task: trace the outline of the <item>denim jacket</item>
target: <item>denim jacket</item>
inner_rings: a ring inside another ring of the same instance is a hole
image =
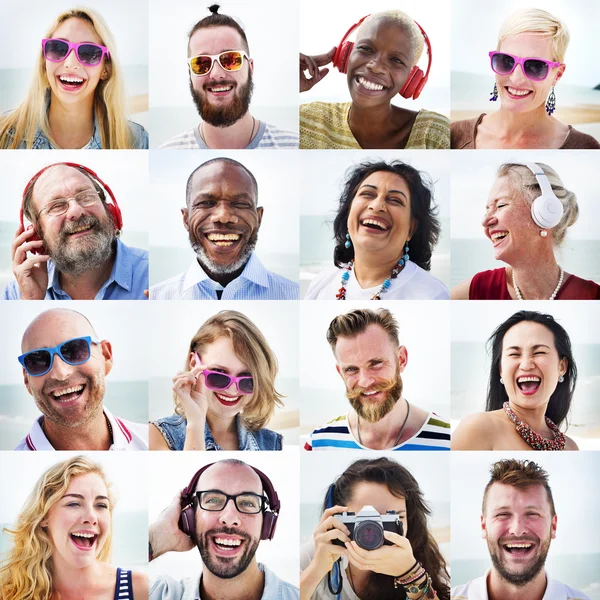
[[[239,444],[239,450],[244,451],[271,450],[282,450],[282,435],[269,429],[264,428],[257,431],[252,431],[246,427],[237,414],[236,422]],[[167,444],[171,450],[183,450],[185,442],[187,421],[185,417],[177,414],[173,415],[150,422],[160,430]],[[215,441],[210,431],[208,423],[205,423],[205,445],[207,451],[223,450]]]

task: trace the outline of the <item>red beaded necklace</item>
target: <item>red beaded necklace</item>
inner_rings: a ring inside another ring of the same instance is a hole
[[[517,431],[524,441],[535,450],[539,450],[560,451],[564,450],[566,443],[566,437],[553,422],[548,417],[544,417],[547,424],[554,434],[554,439],[545,438],[532,430],[529,425],[519,419],[511,408],[508,401],[503,403],[503,407],[508,416],[515,425]]]

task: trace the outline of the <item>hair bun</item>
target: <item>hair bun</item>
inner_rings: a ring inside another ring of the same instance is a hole
[[[217,14],[220,7],[220,5],[216,4],[214,4],[208,7],[209,11],[213,14]]]

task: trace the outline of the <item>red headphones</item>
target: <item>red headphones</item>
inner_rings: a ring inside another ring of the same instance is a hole
[[[417,99],[419,96],[427,81],[432,62],[432,51],[430,42],[428,36],[421,26],[415,21],[416,24],[424,37],[428,56],[428,66],[425,74],[417,65],[413,67],[405,83],[399,93],[403,97],[409,99]],[[348,61],[354,46],[353,42],[346,41],[352,32],[361,25],[364,20],[371,15],[367,15],[354,24],[346,33],[337,47],[333,59],[333,66],[343,73],[347,73]]]
[[[51,167],[62,165],[72,167],[80,170],[88,174],[99,187],[96,188],[104,202],[107,209],[111,215],[115,226],[115,231],[121,231],[123,226],[122,215],[118,205],[114,194],[108,185],[102,181],[98,175],[92,170],[80,164],[68,162],[60,162],[46,166],[35,174],[26,185],[23,192],[22,205],[20,211],[20,222],[22,227],[24,227],[24,214],[23,210],[25,197],[29,190],[35,183],[41,174]],[[102,190],[105,190],[111,200],[110,204],[106,199],[106,196]]]
[[[196,526],[195,513],[198,502],[195,492],[195,488],[202,473],[216,463],[213,462],[203,467],[195,473],[187,487],[182,490],[180,499],[182,509],[178,524],[180,530],[194,540],[196,539]],[[262,540],[272,540],[274,535],[277,521],[280,509],[280,501],[271,481],[265,474],[251,465],[247,465],[259,476],[268,500],[269,510],[263,510],[263,520],[260,538]]]

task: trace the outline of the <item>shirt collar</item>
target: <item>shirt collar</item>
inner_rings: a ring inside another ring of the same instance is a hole
[[[267,288],[269,284],[268,272],[257,257],[255,253],[252,253],[241,274],[235,281],[241,279],[245,279],[259,286]],[[214,289],[222,289],[222,286],[212,280],[200,265],[197,259],[194,259],[184,276],[183,291],[187,291],[197,285],[206,282]]]
[[[110,284],[114,282],[119,286],[127,291],[131,291],[133,284],[133,262],[125,244],[118,238],[116,238],[116,252],[114,264],[108,279],[103,284],[97,296],[102,297],[104,291]],[[48,261],[48,290],[55,296],[69,297],[62,288],[59,280],[60,274],[52,260]]]

